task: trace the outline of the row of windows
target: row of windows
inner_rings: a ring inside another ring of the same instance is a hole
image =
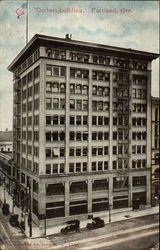
[[[27,108],[28,108],[28,111],[32,111],[32,107],[34,110],[38,110],[39,108],[39,98],[38,98],[33,101],[28,101],[28,103],[23,103],[22,106],[22,112],[25,113]]]
[[[60,115],[55,115],[51,116],[47,115],[46,118],[46,125],[53,125],[51,124],[56,125],[64,125],[65,123],[65,116],[64,115],[58,116]]]
[[[28,126],[31,126],[33,121],[34,126],[35,125],[39,125],[39,115],[34,115],[34,117],[30,116],[26,117],[22,117],[22,126],[25,126],[26,124],[26,119],[28,122]]]
[[[26,153],[26,147],[27,149],[27,153],[31,155],[32,155],[32,146],[28,145],[27,147],[26,144],[22,144],[22,153]],[[39,148],[34,146],[33,149],[33,155],[38,157],[39,155]]]
[[[147,135],[146,132],[132,132],[132,139],[134,140],[138,139],[136,140],[146,140]]]
[[[103,146],[105,147],[98,146],[100,147],[92,147],[92,156],[99,156],[108,155],[108,146]]]
[[[64,173],[64,163],[59,163],[61,164],[52,164],[54,165],[50,164],[46,164],[46,174],[59,174]]]
[[[22,131],[22,139],[24,140],[29,139],[27,140],[32,140],[32,131],[29,131],[25,132],[27,131]],[[34,141],[39,141],[39,131],[34,131],[33,133],[33,137]],[[27,138],[26,136],[27,134]]]
[[[45,136],[46,134],[46,140],[47,142],[50,141],[48,142],[55,141],[64,141],[65,139],[65,133],[66,132],[62,131],[57,132],[59,131],[52,132],[48,131],[50,132],[46,132]]]
[[[28,93],[28,98],[32,96],[32,94],[36,95],[34,94],[39,94],[39,82],[37,83],[32,86],[28,87],[28,92],[27,91],[27,89],[24,89],[22,92],[22,100],[25,100],[27,97],[27,93]],[[33,90],[33,86],[34,88],[34,93]]]
[[[109,102],[97,101],[92,101],[92,110],[95,111],[108,111],[109,109]]]
[[[104,87],[93,85],[92,88],[92,95],[101,96],[109,96],[109,87]]]
[[[133,75],[133,84],[140,85],[146,85],[147,83],[147,77],[142,75]]]
[[[66,74],[66,68],[61,66],[58,66],[46,65],[46,75],[49,76],[64,77]]]
[[[72,84],[74,83],[70,84],[70,94],[77,94],[88,95],[88,86],[83,84],[84,85],[78,84]]]
[[[16,69],[14,73],[14,77],[16,77],[27,68],[34,62],[38,59],[40,55],[40,51],[39,48],[28,58],[17,68]]]
[[[133,103],[132,106],[132,111],[135,112],[146,112],[147,108],[147,105],[145,104],[137,103]]]
[[[89,54],[82,52],[78,52],[72,51],[71,53],[70,51],[69,57],[68,59],[73,61],[82,62],[90,62],[98,64],[106,65],[110,65],[111,59],[110,57],[100,54],[91,54],[91,58]],[[46,52],[47,57],[57,59],[66,59],[66,50],[48,48],[47,47]],[[113,58],[113,65],[116,66],[124,68],[128,68],[130,63],[128,59],[120,58],[115,58],[117,57]],[[134,60],[132,63],[131,67],[134,68],[146,70],[148,65],[148,63],[143,61],[139,61]]]
[[[146,89],[137,89],[133,88],[132,91],[132,98],[139,99],[146,99],[147,94]]]
[[[70,147],[69,151],[69,155],[72,156],[88,156],[88,148],[86,147]]]
[[[146,126],[147,120],[146,118],[132,118],[132,125],[135,126]]]
[[[47,92],[58,93],[65,93],[66,85],[66,83],[52,82],[46,82],[46,90]]]
[[[46,98],[46,109],[65,109],[65,99],[63,98],[59,98],[61,99],[57,98]]]
[[[146,159],[140,159],[136,160],[132,160],[132,168],[145,168],[146,166]]]
[[[117,102],[113,102],[113,111],[126,112],[130,111],[129,110],[129,102],[128,101],[120,102],[120,100],[117,104]]]
[[[45,152],[46,154],[46,158],[53,158],[64,157],[65,155],[65,148],[64,147],[60,147],[60,148],[57,147],[49,148],[50,147],[46,148]]]
[[[132,148],[132,154],[146,154],[146,145],[133,145]]]

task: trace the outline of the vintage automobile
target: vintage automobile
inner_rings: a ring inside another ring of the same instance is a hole
[[[19,214],[13,214],[10,216],[9,223],[14,227],[18,227],[19,226],[18,215]]]
[[[61,233],[66,234],[72,232],[79,232],[80,230],[80,221],[78,220],[70,220],[72,221],[67,221],[66,224],[68,224],[66,227],[61,229]]]
[[[105,220],[100,219],[102,218],[96,217],[94,218],[93,218],[91,223],[87,223],[87,226],[86,227],[90,230],[104,227],[105,226],[104,221]]]
[[[7,214],[8,216],[10,212],[9,209],[9,204],[8,203],[4,203],[2,209],[3,214],[7,216]]]

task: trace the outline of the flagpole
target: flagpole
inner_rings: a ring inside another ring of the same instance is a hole
[[[27,7],[26,20],[26,45],[28,42],[28,13],[29,11],[28,0],[27,1]]]

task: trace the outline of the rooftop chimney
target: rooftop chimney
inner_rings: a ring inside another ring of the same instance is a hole
[[[65,39],[71,40],[72,36],[72,34],[66,34],[66,38]]]

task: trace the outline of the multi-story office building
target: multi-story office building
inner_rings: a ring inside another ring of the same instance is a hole
[[[104,210],[131,207],[136,204],[151,205],[151,62],[159,55],[151,53],[97,44],[71,40],[70,35],[63,39],[40,35],[35,35],[7,68],[13,72],[14,104],[13,127],[14,134],[13,145],[14,163],[13,172],[16,188],[15,196],[20,200],[24,201],[24,194],[27,186],[31,185],[31,200],[33,220],[43,227],[44,223],[43,219],[46,215],[48,225],[57,224],[72,218],[85,218],[89,214]]]
[[[160,194],[159,190],[160,172],[160,125],[159,121],[160,113],[160,98],[156,97],[152,97],[152,205],[155,205],[155,197],[158,197],[159,193]]]

